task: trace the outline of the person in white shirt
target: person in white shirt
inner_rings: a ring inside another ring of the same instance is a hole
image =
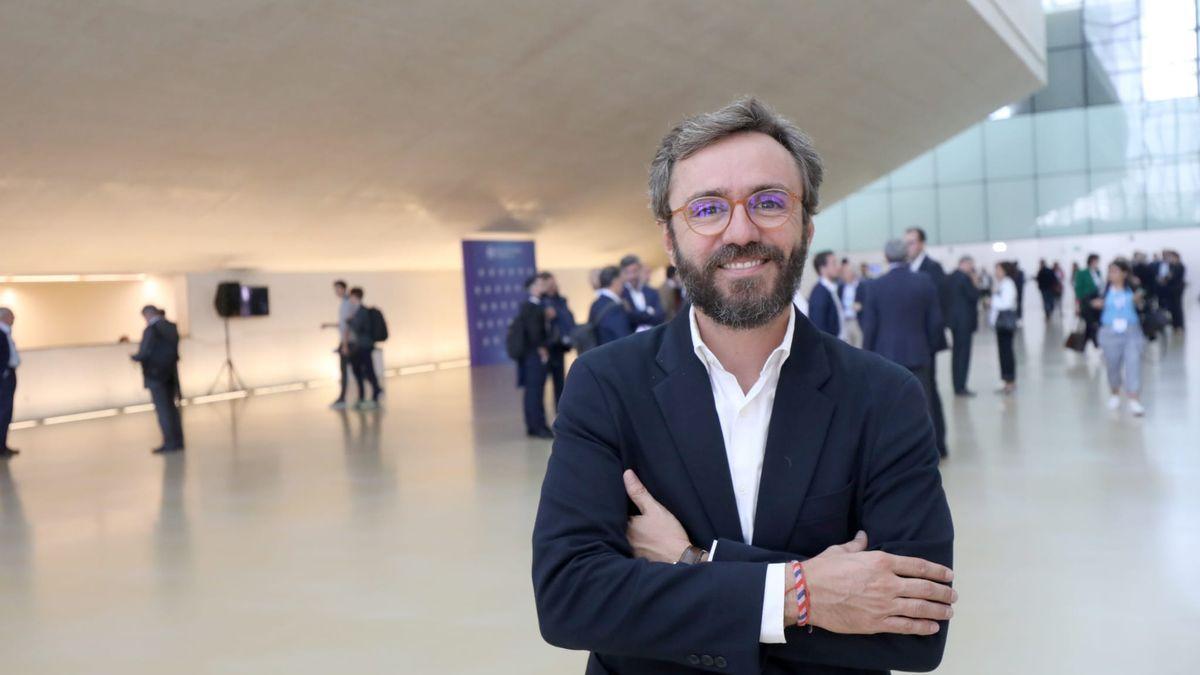
[[[861,282],[858,274],[847,259],[843,259],[842,264],[840,301],[842,306],[844,339],[850,344],[861,349],[863,336],[858,320],[859,301],[858,296],[858,290]]]
[[[12,421],[18,370],[21,360],[12,336],[12,328],[15,318],[13,311],[6,307],[0,307],[0,332],[3,336],[0,340],[0,459],[7,459],[17,455],[19,451],[8,446],[7,441],[9,427]]]
[[[623,282],[622,297],[629,308],[629,314],[637,332],[647,330],[664,322],[667,316],[658,291],[647,283],[648,275],[638,256],[631,254],[622,258],[619,265]]]
[[[348,380],[349,360],[348,354],[349,336],[349,321],[357,309],[350,300],[347,283],[340,279],[333,282],[333,290],[339,301],[336,322],[329,322],[321,324],[321,328],[337,328],[339,335],[339,343],[335,350],[339,357],[340,387],[339,395],[330,407],[334,409],[346,409],[345,398]]]
[[[590,350],[576,359],[564,390],[534,529],[532,562],[536,606],[543,637],[553,645],[592,651],[587,671],[620,674],[663,672],[799,673],[934,669],[940,659],[955,592],[949,586],[953,527],[939,476],[936,442],[919,381],[905,369],[823,333],[793,309],[792,299],[806,263],[822,170],[817,154],[803,132],[755,99],[742,99],[720,110],[685,121],[665,137],[651,166],[651,204],[667,250],[693,304],[668,324]]]
[[[999,392],[1005,395],[1011,395],[1015,389],[1016,367],[1014,348],[1014,339],[1017,322],[1017,289],[1012,277],[1015,271],[1015,264],[1008,262],[1000,262],[995,265],[996,288],[992,296],[990,311],[990,322],[996,332],[1001,374],[1003,385]]]

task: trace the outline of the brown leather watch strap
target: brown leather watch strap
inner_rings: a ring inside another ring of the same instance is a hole
[[[702,561],[708,552],[705,550],[695,546],[689,546],[683,553],[677,563],[678,564],[696,564]]]

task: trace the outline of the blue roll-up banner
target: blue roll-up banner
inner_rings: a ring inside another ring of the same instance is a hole
[[[463,240],[462,245],[464,280],[471,362],[473,366],[488,365],[511,362],[505,351],[505,338],[508,325],[517,314],[521,303],[527,299],[524,281],[536,272],[535,246],[533,241],[481,241]]]

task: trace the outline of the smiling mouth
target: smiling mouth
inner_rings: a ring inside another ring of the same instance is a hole
[[[749,270],[764,265],[768,262],[766,259],[758,258],[756,259],[735,261],[723,264],[719,266],[721,269],[735,271]]]

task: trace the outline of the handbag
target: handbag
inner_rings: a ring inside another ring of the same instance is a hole
[[[1015,331],[1017,328],[1017,314],[1015,310],[1002,310],[998,312],[995,323],[996,330]]]
[[[1081,321],[1077,326],[1076,330],[1069,335],[1065,340],[1064,347],[1083,354],[1086,349],[1087,340],[1085,326]]]

